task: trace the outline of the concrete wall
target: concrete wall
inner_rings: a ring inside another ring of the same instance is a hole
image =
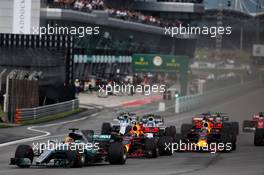
[[[179,12],[188,13],[204,13],[204,6],[203,4],[189,3],[168,2],[147,1],[145,1],[143,2],[137,1],[133,3],[132,8],[136,10],[149,11],[166,12],[174,12],[181,13]]]

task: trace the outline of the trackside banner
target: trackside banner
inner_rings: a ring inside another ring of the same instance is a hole
[[[142,72],[163,73],[170,73],[175,75],[178,74],[180,75],[180,78],[179,78],[181,86],[181,94],[184,95],[186,94],[187,90],[188,74],[189,58],[186,54],[186,56],[182,55],[172,55],[152,54],[134,54],[132,57],[133,72]]]
[[[253,56],[258,57],[264,57],[264,45],[256,44],[254,44],[253,47]]]
[[[174,55],[170,55],[150,54],[135,54],[134,53],[132,62],[134,71],[137,72],[179,72],[184,73],[182,72],[187,72],[188,66],[188,56]]]
[[[13,33],[16,34],[30,34],[31,32],[31,8],[32,4],[31,0],[14,0],[13,17]]]

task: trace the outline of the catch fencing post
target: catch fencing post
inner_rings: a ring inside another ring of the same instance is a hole
[[[33,108],[34,121],[35,119],[36,121],[36,108]]]
[[[180,111],[180,105],[179,98],[176,98],[175,103],[175,112],[177,115]]]
[[[159,105],[159,110],[160,112],[164,112],[165,110],[165,103],[164,102],[160,102]]]
[[[75,100],[72,100],[72,111],[74,111],[75,107]]]

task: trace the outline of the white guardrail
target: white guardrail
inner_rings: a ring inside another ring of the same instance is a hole
[[[15,120],[16,123],[23,122],[21,121],[33,120],[48,116],[53,115],[59,114],[60,113],[72,111],[78,108],[79,108],[79,100],[77,99],[73,100],[60,103],[49,105],[39,107],[31,108],[16,109]]]
[[[247,92],[256,87],[257,87],[258,83],[257,81],[254,81],[250,82],[241,83],[234,85],[206,92],[207,93],[202,94],[198,94],[176,98],[175,103],[175,113],[180,113],[189,111],[193,109],[207,105],[212,103],[216,101],[220,101],[232,96],[238,95],[244,92]]]

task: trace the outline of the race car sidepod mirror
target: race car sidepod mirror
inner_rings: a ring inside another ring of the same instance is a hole
[[[224,121],[229,121],[229,117],[227,116],[225,116],[223,117]]]

